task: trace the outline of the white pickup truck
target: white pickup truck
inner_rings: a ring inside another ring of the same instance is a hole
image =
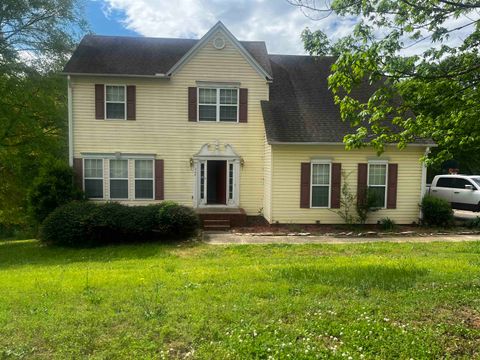
[[[434,177],[431,185],[427,187],[427,192],[431,195],[435,197],[444,199],[448,201],[452,204],[452,208],[456,209],[480,212],[480,176],[472,175],[439,175]]]

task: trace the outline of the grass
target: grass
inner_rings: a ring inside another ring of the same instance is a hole
[[[228,358],[297,359],[319,358],[362,359],[480,358],[480,242],[456,243],[404,244],[381,243],[346,245],[281,245],[220,247],[200,244],[120,246],[81,250],[48,248],[35,241],[8,241],[0,243],[0,359],[35,358],[150,359],[163,358],[222,359]]]

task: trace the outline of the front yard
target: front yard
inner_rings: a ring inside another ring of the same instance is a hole
[[[451,357],[471,359],[480,357],[480,242],[460,243],[400,244],[383,243],[346,245],[262,245],[221,247],[199,244],[118,246],[84,250],[45,248],[35,241],[0,242],[0,359],[33,358],[165,358],[236,359],[259,358],[271,359],[334,358],[345,359],[376,358],[409,359]]]

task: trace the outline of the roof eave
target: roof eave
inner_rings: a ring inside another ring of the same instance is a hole
[[[118,74],[96,73],[85,73],[65,72],[60,72],[61,75],[80,76],[89,76],[110,77],[122,77],[143,78],[147,78],[166,79],[170,79],[170,76],[165,74],[155,74],[151,75],[137,74]]]

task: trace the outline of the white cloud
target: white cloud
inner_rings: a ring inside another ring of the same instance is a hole
[[[298,8],[290,4],[285,0],[101,0],[105,5],[106,15],[122,13],[124,17],[118,20],[127,28],[145,36],[166,37],[200,38],[220,19],[239,40],[264,40],[270,53],[297,54],[305,54],[300,37],[301,31],[307,26],[314,30],[320,29],[327,33],[333,41],[346,35],[350,34],[358,20],[358,17],[340,17],[332,14],[319,20],[311,19],[320,14],[312,13],[307,16]],[[406,49],[403,53],[409,55],[423,51],[432,46],[428,39]],[[449,45],[458,45],[467,35],[471,31],[471,27],[451,34]],[[466,24],[471,19],[464,17],[450,19],[444,24],[449,28],[454,28]],[[412,42],[405,40],[406,45]],[[473,18],[479,18],[478,14]]]
[[[297,8],[291,5],[285,0],[174,0],[104,0],[107,6],[107,11],[120,11],[126,15],[121,20],[125,27],[145,36],[201,38],[218,20],[222,21],[233,34],[240,40],[262,40],[266,42],[270,53],[303,54],[304,50],[300,37],[301,31],[308,26],[314,29],[321,29],[338,36],[348,33],[352,27],[352,19],[341,19],[333,15],[319,22],[308,18]]]

